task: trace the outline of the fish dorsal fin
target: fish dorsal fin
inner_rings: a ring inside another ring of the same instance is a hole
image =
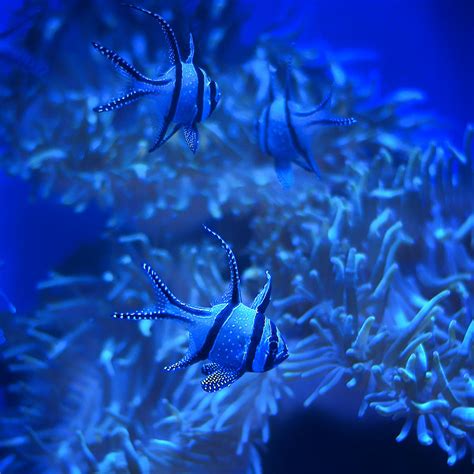
[[[253,302],[251,308],[257,310],[257,312],[264,314],[269,304],[271,299],[272,283],[272,279],[270,273],[267,271],[266,273],[267,281],[263,288],[257,296]]]
[[[182,302],[173,294],[157,274],[151,267],[151,266],[145,263],[142,267],[152,282],[157,300],[156,305],[158,311],[176,312],[177,309],[191,315],[200,316],[205,316],[209,315],[209,311],[204,308],[195,307]]]
[[[156,80],[151,79],[145,76],[137,70],[134,66],[129,63],[117,53],[114,50],[107,48],[96,42],[92,42],[92,46],[101,54],[109,60],[118,70],[122,74],[129,78],[138,82],[144,83],[155,86],[162,86],[167,84],[172,81],[170,79]]]
[[[149,15],[156,19],[159,22],[162,29],[168,42],[170,50],[170,54],[169,54],[171,62],[175,65],[176,63],[181,62],[181,57],[179,47],[173,30],[169,24],[164,18],[159,15],[141,7],[131,4],[127,4],[125,5],[131,8],[140,11]]]
[[[190,33],[189,46],[189,54],[187,60],[186,58],[186,63],[188,64],[192,64],[194,59],[194,55],[195,49],[194,44],[193,37],[192,33]]]
[[[210,229],[206,226],[204,226],[205,230],[206,230],[215,237],[217,238],[226,252],[231,276],[230,289],[229,294],[226,293],[224,297],[226,302],[230,302],[235,305],[239,304],[241,302],[240,285],[240,281],[237,263],[234,255],[231,249],[227,243],[216,233]]]

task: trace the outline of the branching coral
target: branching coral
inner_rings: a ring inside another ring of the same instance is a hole
[[[312,333],[299,341],[296,347],[297,353],[288,363],[287,377],[320,378],[316,387],[306,400],[306,406],[344,379],[350,388],[362,384],[367,392],[360,411],[361,416],[369,406],[382,415],[407,420],[398,439],[403,440],[415,423],[421,444],[431,444],[434,440],[448,455],[448,463],[453,464],[464,456],[473,443],[473,359],[472,286],[474,274],[471,263],[472,241],[468,237],[473,207],[451,207],[452,215],[440,217],[441,198],[437,192],[437,170],[432,168],[428,181],[423,182],[423,167],[411,168],[411,179],[403,179],[404,165],[393,166],[392,179],[407,183],[419,183],[420,191],[395,193],[390,189],[360,189],[360,195],[348,203],[336,199],[333,221],[325,221],[318,231],[319,239],[310,240],[309,234],[292,241],[303,251],[296,255],[314,269],[309,271],[306,279],[299,276],[293,281],[294,295],[274,303],[278,309],[289,314],[297,326],[309,325]],[[413,227],[413,217],[403,205],[404,198],[414,202],[426,196],[426,186],[434,188],[426,208],[426,220],[419,221],[412,238],[403,229]],[[459,175],[459,179],[470,189],[470,164]],[[419,263],[415,272],[409,263],[416,248]],[[463,164],[469,163],[469,149],[464,156],[458,154]],[[433,230],[434,225],[444,230],[447,224],[455,229],[444,232]],[[449,277],[436,277],[440,270],[448,272]],[[358,222],[358,212],[362,210],[363,221]],[[281,235],[275,238],[276,242],[285,242]],[[393,216],[399,216],[402,220],[393,223]],[[455,183],[451,176],[446,182]],[[372,222],[367,218],[375,213]],[[385,153],[391,163],[391,154]],[[420,308],[415,316],[414,307]]]
[[[152,31],[138,33],[131,26],[126,43],[118,43],[115,26],[124,12],[112,4],[105,14],[93,1],[80,9],[75,1],[65,6],[55,5],[50,16],[41,7],[24,43],[51,64],[51,78],[30,88],[13,73],[0,92],[19,119],[11,121],[11,114],[0,110],[0,129],[7,140],[2,168],[35,184],[38,196],[55,196],[79,212],[94,201],[108,212],[107,238],[99,270],[91,275],[54,274],[39,286],[43,301],[36,313],[8,318],[2,325],[8,340],[1,348],[10,383],[0,434],[0,469],[46,472],[218,472],[232,464],[237,472],[260,472],[259,448],[269,439],[269,417],[278,412],[281,398],[287,396],[308,406],[340,382],[366,390],[360,414],[371,408],[381,415],[406,420],[398,440],[415,430],[422,445],[436,442],[447,454],[451,465],[472,449],[474,392],[473,373],[474,194],[473,127],[468,127],[462,152],[449,144],[434,143],[426,148],[420,138],[429,118],[413,107],[424,98],[420,92],[403,90],[381,99],[376,85],[355,71],[348,58],[319,48],[291,51],[300,102],[318,103],[334,82],[334,114],[355,114],[359,124],[341,133],[325,130],[315,135],[313,146],[322,170],[323,180],[299,172],[296,190],[283,191],[274,177],[271,161],[259,155],[253,125],[269,85],[268,64],[281,60],[284,40],[270,42],[263,35],[256,44],[222,63],[222,53],[244,21],[236,21],[234,2],[216,2],[220,8],[205,8],[204,2],[175,2],[169,9],[152,6],[169,18],[187,18],[200,11],[195,39],[204,62],[225,92],[214,122],[203,125],[200,153],[194,158],[181,141],[171,141],[154,156],[146,154],[154,134],[148,103],[120,116],[99,118],[91,111],[103,97],[98,85],[114,79],[112,73],[85,48],[73,59],[65,48],[73,40],[85,45],[98,37],[146,68],[162,58]],[[224,289],[224,271],[214,250],[191,242],[193,228],[212,219],[238,247],[247,296],[259,290],[267,268],[273,272],[275,301],[270,306],[272,317],[290,336],[290,358],[280,371],[247,376],[228,389],[212,396],[196,389],[198,374],[194,370],[167,375],[159,369],[176,358],[185,341],[170,325],[145,323],[124,329],[109,318],[115,310],[150,306],[154,303],[140,265],[145,260],[163,274],[177,295],[191,303],[206,303]],[[95,22],[73,20],[83,11],[94,12]],[[177,35],[187,36],[185,24]],[[78,69],[75,60],[89,66]]]
[[[30,466],[33,462],[38,472],[59,472],[63,469],[91,470],[105,472],[222,472],[224,465],[228,471],[229,450],[235,454],[234,465],[235,472],[260,472],[260,462],[255,443],[267,441],[269,436],[268,417],[277,413],[277,401],[284,393],[289,393],[280,376],[270,373],[259,377],[251,375],[237,382],[233,388],[213,396],[196,389],[201,375],[192,368],[180,374],[169,374],[161,368],[176,358],[185,341],[172,325],[143,322],[125,331],[109,317],[117,306],[151,306],[154,297],[145,290],[148,286],[137,258],[145,259],[164,271],[173,267],[169,254],[152,247],[144,235],[128,235],[120,237],[121,253],[115,257],[114,270],[106,270],[99,276],[53,276],[40,286],[47,304],[33,317],[23,317],[17,329],[29,334],[29,343],[23,344],[13,336],[4,354],[11,372],[18,375],[18,381],[10,389],[11,395],[22,401],[19,405],[28,411],[28,426],[24,425],[23,418],[11,417],[2,427],[1,448],[15,453],[16,465]],[[198,266],[203,266],[203,258],[193,254],[192,261],[200,260]],[[193,266],[189,258],[183,264],[187,269]],[[201,296],[192,291],[189,296],[191,300]],[[51,414],[46,424],[43,414],[47,412]],[[98,329],[104,337],[95,336]]]

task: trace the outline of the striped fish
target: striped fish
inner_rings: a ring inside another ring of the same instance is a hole
[[[330,101],[331,93],[312,110],[305,111],[302,106],[291,99],[290,86],[290,78],[288,74],[284,93],[277,94],[275,90],[275,70],[271,68],[272,79],[269,89],[269,103],[263,110],[257,123],[257,130],[259,145],[261,152],[274,158],[276,173],[282,185],[286,188],[291,187],[294,181],[293,171],[291,166],[292,162],[309,172],[313,172],[320,178],[320,171],[310,147],[310,141],[315,127],[324,125],[347,126],[357,123],[354,118],[336,118],[319,115]]]
[[[217,238],[226,252],[229,264],[231,279],[228,290],[222,298],[223,302],[208,308],[192,306],[182,302],[170,291],[149,265],[145,264],[144,269],[152,281],[157,298],[156,308],[151,311],[139,311],[113,314],[116,319],[143,320],[171,319],[183,323],[190,334],[188,351],[181,360],[165,368],[168,372],[185,368],[199,361],[209,360],[202,368],[202,373],[206,376],[201,383],[203,389],[207,392],[215,392],[232,384],[246,372],[265,372],[284,361],[289,355],[285,341],[276,325],[264,315],[271,298],[271,276],[267,271],[267,282],[250,307],[241,302],[239,274],[236,259],[230,247],[218,234],[205,227],[207,231]]]
[[[141,73],[113,50],[104,47],[95,41],[92,46],[113,63],[119,70],[123,74],[132,81],[132,88],[129,92],[102,105],[95,108],[96,113],[106,112],[119,109],[136,101],[144,96],[152,96],[156,98],[160,119],[159,133],[155,142],[149,150],[151,152],[157,149],[165,143],[177,132],[182,129],[187,144],[193,153],[197,151],[199,144],[199,132],[197,128],[197,124],[208,118],[216,108],[221,96],[219,88],[216,82],[210,79],[205,71],[194,64],[194,45],[192,35],[190,35],[190,51],[188,57],[184,62],[173,30],[166,20],[159,15],[143,8],[133,5],[128,5],[129,7],[150,15],[158,21],[169,45],[169,56],[172,66],[169,70],[155,79],[150,79]]]

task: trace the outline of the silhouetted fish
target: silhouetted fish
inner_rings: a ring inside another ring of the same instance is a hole
[[[316,173],[320,177],[320,171],[309,145],[311,135],[314,131],[314,126],[325,125],[347,126],[356,123],[355,118],[338,118],[318,117],[318,113],[322,111],[330,101],[331,93],[317,106],[313,110],[305,111],[301,105],[291,100],[290,87],[290,79],[288,74],[284,95],[276,93],[273,76],[269,91],[269,103],[262,111],[257,125],[259,145],[262,152],[273,157],[275,161],[275,166],[278,177],[284,187],[290,187],[294,180],[291,164],[293,162],[307,171]]]

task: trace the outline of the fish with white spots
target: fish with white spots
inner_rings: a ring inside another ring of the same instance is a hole
[[[159,15],[143,8],[133,5],[128,5],[129,7],[149,15],[158,21],[169,45],[169,57],[172,65],[170,69],[155,79],[148,78],[114,51],[103,46],[96,42],[92,43],[93,47],[112,62],[120,71],[132,81],[132,87],[130,91],[123,95],[95,108],[96,113],[106,112],[116,110],[133,103],[139,99],[147,96],[156,98],[156,102],[160,119],[159,131],[157,139],[149,151],[154,151],[165,143],[177,132],[182,129],[187,144],[193,153],[197,151],[199,144],[199,133],[197,124],[208,118],[215,110],[220,100],[221,94],[217,83],[211,79],[203,69],[194,64],[194,45],[192,35],[190,35],[190,50],[188,58],[183,62],[180,49],[173,30],[167,21]]]
[[[250,307],[241,302],[240,281],[236,259],[229,245],[216,233],[205,227],[205,229],[218,239],[226,252],[231,275],[229,289],[222,298],[223,302],[208,308],[189,305],[180,301],[166,286],[149,265],[145,264],[144,268],[152,281],[157,299],[156,307],[149,311],[139,311],[113,314],[115,318],[133,320],[149,320],[170,319],[184,324],[189,332],[189,349],[181,360],[164,369],[170,371],[185,368],[199,361],[210,360],[202,368],[202,373],[207,376],[200,382],[205,392],[215,392],[232,384],[246,372],[266,372],[286,360],[289,354],[285,340],[274,322],[264,315],[271,299],[271,276],[267,271],[267,282]]]

